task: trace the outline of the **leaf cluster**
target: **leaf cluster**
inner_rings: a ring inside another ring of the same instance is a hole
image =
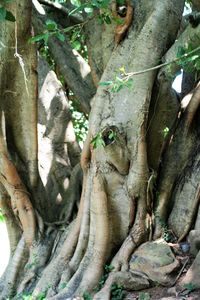
[[[178,63],[183,69],[185,71],[190,73],[199,71],[200,69],[200,49],[194,53],[190,55],[188,55],[196,49],[196,48],[192,43],[188,43],[185,47],[181,47],[181,46],[178,48],[177,57],[181,59],[178,61]],[[199,39],[200,41],[199,37],[196,37],[198,41]]]
[[[58,27],[57,23],[55,21],[48,19],[45,23],[45,29],[44,33],[35,36],[29,39],[29,42],[33,43],[41,41],[44,41],[45,45],[47,44],[49,37],[53,35],[57,37],[60,41],[64,42],[65,40],[65,36],[62,32]]]
[[[70,15],[74,14],[78,12],[80,13],[84,12],[90,15],[92,15],[95,9],[107,9],[109,5],[111,2],[111,0],[97,0],[85,1],[85,3],[81,3],[81,1],[79,0],[71,0],[71,3],[76,7],[68,14]]]
[[[83,293],[83,299],[86,300],[92,300],[92,297],[90,293],[86,291]]]
[[[104,273],[99,281],[97,288],[94,290],[98,291],[101,290],[104,285],[104,284],[108,277],[110,272],[115,268],[111,265],[105,265],[104,268]]]
[[[124,287],[121,285],[117,284],[113,284],[111,287],[111,299],[114,300],[119,300],[123,299],[124,293]]]
[[[93,147],[93,149],[95,149],[99,147],[105,147],[105,143],[102,135],[102,132],[98,132],[93,138],[91,142],[91,144]]]
[[[72,111],[72,120],[75,133],[77,140],[79,143],[84,141],[86,138],[86,137],[88,130],[88,121],[83,113],[78,112],[78,111],[73,108],[72,107],[71,113]]]
[[[110,88],[111,92],[116,93],[120,91],[121,89],[126,88],[132,88],[133,84],[133,80],[132,78],[128,78],[119,76],[115,76],[114,80],[110,81],[100,82],[99,84],[100,86],[104,86]]]
[[[82,4],[80,0],[71,0],[71,2],[75,7],[68,15],[72,15],[76,13],[84,13],[88,15],[90,17],[92,17],[97,9],[100,13],[98,15],[98,19],[101,24],[105,23],[107,24],[111,24],[113,20],[114,21],[118,24],[122,24],[124,22],[120,18],[114,17],[110,8],[111,0],[96,0],[86,1]],[[125,4],[125,0],[117,0],[117,4],[119,5],[123,5]]]

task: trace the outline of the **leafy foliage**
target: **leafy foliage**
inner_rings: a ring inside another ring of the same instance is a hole
[[[96,291],[97,291],[101,290],[103,286],[109,275],[109,273],[115,268],[111,265],[105,265],[104,268],[104,273],[101,278],[96,289]]]
[[[43,34],[37,35],[29,39],[29,42],[33,43],[41,41],[44,41],[45,45],[47,44],[49,37],[53,35],[57,37],[60,41],[64,42],[65,41],[65,37],[61,30],[58,27],[57,23],[52,20],[48,19],[45,23],[45,30]]]
[[[178,50],[177,54],[177,58],[181,58],[180,59],[178,62],[179,65],[187,72],[195,72],[200,70],[200,47],[199,49],[194,46],[194,45],[190,43],[183,47],[179,47]],[[200,39],[197,35],[195,38],[200,41]],[[193,51],[197,49],[197,51]],[[191,55],[187,55],[190,54],[191,52]]]
[[[76,13],[86,13],[89,17],[93,16],[95,11],[99,11],[98,17],[99,21],[102,25],[104,23],[108,24],[112,24],[112,20],[118,24],[120,24],[124,22],[120,18],[114,17],[110,8],[111,2],[111,0],[96,0],[86,1],[82,4],[80,0],[71,0],[71,3],[75,6],[74,10],[73,8],[69,14],[70,15],[72,15]],[[117,0],[117,4],[119,5],[123,5],[125,4],[125,0]]]
[[[119,92],[122,88],[126,88],[125,87],[130,89],[132,87],[133,83],[133,79],[124,77],[126,78],[116,76],[114,80],[113,81],[109,81],[101,82],[98,84],[101,86],[105,86],[109,88],[110,88],[111,92],[115,93]]]
[[[132,88],[133,84],[133,79],[128,76],[127,75],[126,71],[124,66],[121,66],[118,71],[120,74],[115,75],[114,80],[113,80],[102,82],[99,83],[100,86],[104,86],[110,88],[111,92],[116,93],[120,91],[121,89],[126,88]]]
[[[87,291],[83,293],[83,299],[86,300],[92,300],[92,297],[89,292],[88,293]]]
[[[72,115],[72,119],[73,125],[77,140],[80,144],[84,141],[85,141],[88,130],[88,121],[83,113],[82,113],[78,111],[73,108],[72,110],[71,108]]]
[[[95,149],[99,147],[103,147],[101,146],[105,147],[105,143],[103,139],[102,132],[100,132],[96,134],[93,138],[91,142],[91,144],[93,147]]]
[[[111,287],[111,299],[114,300],[119,300],[123,299],[124,293],[124,289],[122,285],[117,284],[113,284]]]

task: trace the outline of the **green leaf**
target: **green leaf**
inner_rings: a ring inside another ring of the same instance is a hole
[[[72,45],[73,49],[77,50],[77,51],[81,49],[81,44],[78,40],[74,40],[76,41],[73,41]]]
[[[89,6],[88,6],[84,8],[84,11],[88,14],[92,14],[94,10],[93,7]]]
[[[125,86],[130,89],[131,88],[133,87],[133,79],[129,78],[126,82],[125,80]]]
[[[116,93],[120,91],[124,86],[124,84],[122,83],[117,82],[115,83],[114,83],[112,87],[111,92],[116,92]]]
[[[56,30],[57,29],[57,25],[56,22],[55,22],[51,20],[48,20],[44,23],[46,23],[46,28],[51,31],[52,30]]]
[[[189,61],[193,61],[199,58],[199,55],[193,55],[190,59]]]
[[[125,0],[116,0],[117,4],[120,5],[125,5]]]
[[[45,44],[47,43],[49,36],[49,34],[48,33],[44,33],[46,34],[37,35],[29,39],[29,42],[33,43],[38,42],[44,40]]]
[[[178,58],[185,54],[185,49],[181,46],[179,46],[178,49],[177,54],[177,58]]]
[[[99,82],[99,86],[109,86],[113,84],[113,81],[107,81],[103,82]]]
[[[111,19],[109,15],[105,15],[104,18],[105,23],[107,24],[111,24],[112,23]]]
[[[75,6],[80,6],[81,5],[81,1],[79,0],[70,0],[71,4]]]
[[[68,16],[70,16],[78,12],[81,12],[85,7],[89,7],[88,6],[85,2],[85,4],[83,4],[77,7],[70,12],[69,12]]]
[[[56,36],[60,41],[64,42],[65,41],[65,37],[62,33],[58,32],[57,31]]]

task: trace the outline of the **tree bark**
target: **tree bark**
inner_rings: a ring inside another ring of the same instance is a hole
[[[140,71],[156,66],[164,59],[168,61],[176,58],[177,47],[191,41],[198,32],[199,27],[186,29],[176,42],[184,6],[184,0],[175,1],[141,0],[133,1],[134,11],[132,22],[120,44],[114,44],[117,23],[113,23],[111,27],[96,24],[95,18],[84,28],[89,36],[88,45],[93,80],[98,87],[92,102],[89,120],[89,129],[79,163],[79,150],[73,134],[68,104],[61,85],[52,71],[48,74],[39,97],[39,127],[42,133],[39,140],[50,145],[48,167],[44,160],[48,155],[39,155],[40,173],[37,167],[36,94],[32,94],[36,83],[26,84],[22,67],[12,75],[15,90],[10,89],[12,84],[5,76],[9,72],[10,62],[16,63],[12,56],[11,50],[0,52],[5,62],[1,70],[2,85],[0,89],[2,94],[1,111],[5,111],[6,132],[2,129],[0,149],[1,206],[6,214],[16,221],[14,226],[7,224],[11,238],[12,254],[8,267],[0,281],[0,299],[23,297],[24,293],[31,295],[33,300],[43,297],[53,300],[69,299],[89,293],[97,300],[110,299],[113,284],[119,283],[128,288],[135,288],[138,284],[138,277],[129,272],[130,257],[141,244],[153,238],[159,237],[168,230],[172,230],[178,241],[184,239],[193,225],[198,226],[200,217],[199,208],[199,83],[191,93],[192,97],[187,107],[180,112],[176,96],[171,89],[172,79],[168,77],[169,69],[164,67],[158,72],[156,68],[133,76],[133,86],[129,89],[124,86],[117,91],[113,87],[119,77],[128,73]],[[90,109],[88,105],[94,91],[94,86],[84,82],[76,60],[75,67],[68,62],[64,65],[65,59],[64,52],[68,46],[58,45],[57,41],[50,39],[49,46],[63,69],[67,83],[76,90],[86,112]],[[111,264],[113,269],[111,273],[106,275],[107,279],[103,288],[96,293],[103,274],[105,264]],[[1,31],[6,43],[12,43],[8,35],[14,27],[4,27]],[[8,8],[15,8],[22,13],[28,3],[17,1]],[[20,43],[26,41],[28,29],[24,29],[20,22]],[[146,277],[139,277],[142,288],[150,286],[150,280]],[[171,69],[170,75],[174,76],[181,67],[174,62]],[[71,219],[74,205],[79,207],[76,218],[68,225]],[[30,45],[24,49],[23,57],[34,55],[29,49]],[[183,222],[182,211],[189,211],[186,222]],[[34,59],[29,58],[25,65],[31,70],[31,64]],[[169,128],[168,136],[163,138],[163,129]],[[96,30],[93,34],[89,25],[94,22]],[[60,200],[60,194],[63,202],[58,210],[56,202]],[[16,92],[16,100],[11,108],[11,101]],[[34,111],[34,116],[30,118],[29,111]],[[24,20],[29,28],[30,19]],[[39,151],[44,151],[41,141]],[[30,92],[32,96],[26,104]],[[20,131],[22,125],[27,127]],[[21,94],[21,86],[25,86]],[[65,191],[65,183],[69,184]],[[43,181],[42,186],[39,172]],[[44,171],[48,172],[42,177]]]

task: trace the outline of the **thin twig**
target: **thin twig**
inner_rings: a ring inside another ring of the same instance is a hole
[[[184,58],[186,58],[200,50],[200,46],[196,48],[187,53],[186,53],[179,57],[175,59],[168,62],[163,63],[153,67],[138,71],[134,72],[127,73],[123,74],[126,76],[123,78],[128,80],[131,77],[142,74],[148,72],[158,69],[161,69],[159,68],[167,66]]]
[[[174,286],[180,277],[182,273],[183,272],[185,267],[189,260],[189,258],[188,256],[183,265],[183,266],[175,279],[172,285],[170,286]]]

